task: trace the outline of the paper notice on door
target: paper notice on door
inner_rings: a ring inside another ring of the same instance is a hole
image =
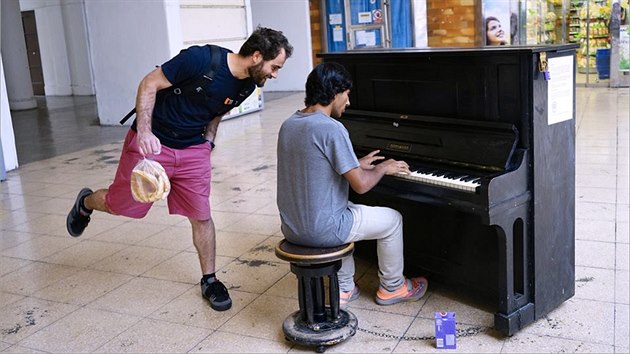
[[[342,14],[340,13],[332,13],[334,14],[329,14],[329,24],[332,25],[341,25],[342,23]]]
[[[355,32],[355,36],[356,46],[376,46],[376,33],[373,31],[365,31],[361,30],[363,31],[357,31]]]
[[[338,26],[337,25],[334,29],[333,27],[333,41],[336,42],[343,42],[343,31],[342,27]]]
[[[371,12],[359,12],[358,15],[358,23],[362,24],[367,23],[371,23],[372,21],[372,16]]]
[[[574,63],[573,56],[562,56],[564,57],[548,58],[548,70],[550,74],[550,80],[546,81],[548,83],[547,90],[547,102],[548,124],[549,125],[572,119],[573,119],[574,85]]]

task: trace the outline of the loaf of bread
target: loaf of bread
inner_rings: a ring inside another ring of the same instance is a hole
[[[132,171],[131,180],[131,189],[134,200],[144,203],[151,203],[161,199],[165,199],[168,195],[170,191],[170,182],[165,170],[158,162],[146,159],[139,161]]]

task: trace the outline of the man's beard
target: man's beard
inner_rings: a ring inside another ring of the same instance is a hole
[[[248,73],[258,87],[263,87],[266,81],[269,76],[264,74],[263,70],[262,70],[264,62],[262,62],[257,65],[248,68]]]

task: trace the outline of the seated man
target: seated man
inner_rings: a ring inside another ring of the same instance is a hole
[[[425,293],[429,284],[424,277],[408,279],[403,276],[403,250],[402,217],[398,211],[385,207],[376,207],[354,204],[348,200],[349,187],[359,194],[365,193],[374,187],[383,176],[400,172],[409,173],[407,162],[388,159],[376,165],[372,163],[384,159],[377,150],[358,160],[353,150],[348,132],[342,124],[333,118],[339,118],[349,104],[349,92],[352,85],[350,74],[338,63],[324,63],[315,67],[308,77],[306,84],[305,108],[295,113],[282,124],[279,132],[277,152],[278,163],[277,184],[277,202],[280,214],[283,234],[289,242],[309,247],[331,247],[362,240],[377,240],[377,246],[380,286],[376,294],[376,302],[381,305],[390,305],[405,301],[418,301]],[[340,290],[340,301],[343,306],[359,297],[359,289],[353,281],[355,269],[353,255],[342,259],[342,266],[338,274]]]

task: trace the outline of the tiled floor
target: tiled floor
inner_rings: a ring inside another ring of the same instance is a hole
[[[0,352],[291,352],[311,349],[293,346],[282,337],[281,322],[297,308],[295,279],[287,264],[276,258],[272,249],[281,236],[275,201],[275,137],[282,120],[302,106],[302,93],[267,102],[263,111],[223,122],[219,130],[218,146],[213,156],[213,211],[218,233],[218,274],[231,291],[235,306],[227,312],[213,312],[200,296],[198,262],[190,235],[190,226],[183,217],[167,216],[165,203],[158,203],[144,220],[134,220],[97,213],[81,238],[68,237],[65,227],[65,216],[81,186],[105,187],[112,179],[121,146],[119,141],[29,162],[8,173],[8,180],[0,184]],[[576,295],[548,315],[513,336],[505,338],[491,328],[494,314],[461,302],[444,290],[431,289],[421,301],[380,308],[371,298],[376,288],[375,264],[359,259],[357,277],[364,292],[350,308],[360,321],[357,334],[345,342],[329,348],[327,352],[435,352],[433,340],[421,339],[433,335],[432,313],[437,310],[456,311],[459,329],[472,328],[470,335],[458,338],[458,352],[603,352],[629,353],[629,151],[629,89],[577,88]]]

